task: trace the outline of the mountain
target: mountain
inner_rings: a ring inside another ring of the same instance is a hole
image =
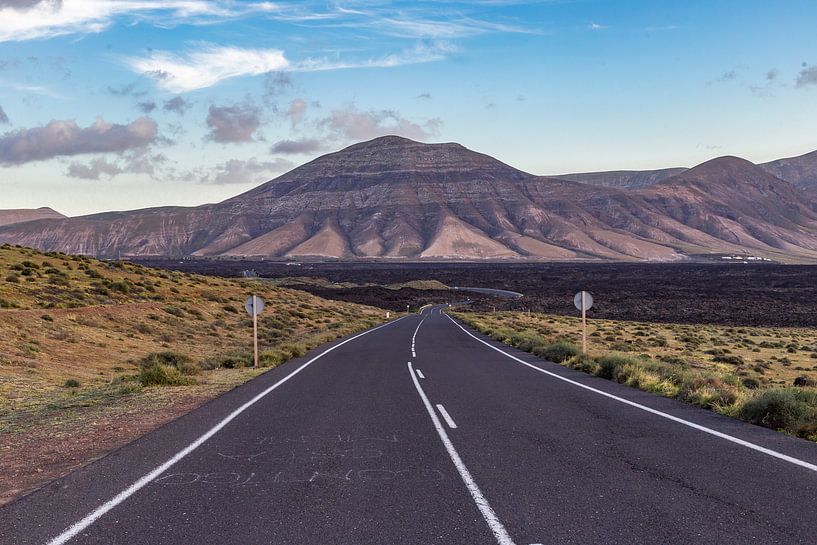
[[[682,260],[694,254],[745,253],[782,260],[817,261],[817,212],[799,190],[749,162],[728,156],[673,175],[650,187],[634,190],[590,185],[563,179],[534,176],[457,144],[424,144],[393,136],[361,143],[316,159],[254,189],[220,203],[193,207],[170,207],[100,214],[57,220],[39,220],[0,228],[0,240],[44,249],[101,256],[244,256],[286,258],[386,258]]]
[[[817,151],[816,151],[796,157],[781,159],[758,165],[771,174],[787,181],[798,187],[802,188],[817,189]]]
[[[639,171],[635,170],[606,171],[568,174],[552,176],[556,178],[595,185],[631,189],[648,187],[681,173],[689,169],[682,167]],[[797,157],[781,159],[756,165],[765,171],[802,189],[817,190],[817,150]]]
[[[603,186],[625,188],[639,188],[648,187],[673,176],[679,174],[688,169],[681,167],[641,171],[628,170],[565,174],[553,176],[555,178],[589,184]]]
[[[59,219],[67,217],[48,207],[44,207],[36,209],[10,209],[0,210],[0,226],[8,225],[41,219]]]

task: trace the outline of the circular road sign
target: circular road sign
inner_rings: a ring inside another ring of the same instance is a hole
[[[588,310],[592,307],[593,303],[593,298],[591,294],[587,292],[583,291],[578,293],[574,297],[574,303],[575,307],[579,310]],[[584,294],[584,308],[582,308],[582,294]]]
[[[259,315],[263,312],[265,305],[264,300],[260,297],[255,297],[257,307],[255,314]],[[245,303],[245,309],[247,313],[251,316],[253,315],[253,296],[249,296]]]

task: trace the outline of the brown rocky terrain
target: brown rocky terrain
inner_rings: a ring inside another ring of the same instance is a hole
[[[694,255],[735,254],[759,256],[782,261],[817,261],[817,211],[805,193],[748,161],[730,157],[715,159],[643,189],[628,190],[531,175],[457,144],[424,144],[398,137],[381,137],[318,158],[248,192],[222,202],[193,208],[172,207],[109,213],[66,219],[48,219],[0,227],[0,241],[49,250],[105,256],[218,256],[284,258],[334,258],[616,260],[680,261]]]

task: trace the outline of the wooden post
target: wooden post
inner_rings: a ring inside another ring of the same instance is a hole
[[[258,340],[257,317],[257,299],[256,295],[252,295],[252,304],[253,310],[252,315],[253,319],[254,351],[254,363],[253,367],[256,368],[258,367]]]
[[[582,354],[586,356],[587,352],[587,334],[586,311],[586,295],[584,289],[581,293],[582,320]]]

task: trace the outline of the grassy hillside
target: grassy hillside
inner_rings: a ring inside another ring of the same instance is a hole
[[[603,320],[591,320],[588,327],[588,358],[580,355],[580,319],[554,315],[516,312],[482,313],[463,312],[455,315],[463,322],[496,339],[549,360],[631,386],[681,400],[747,421],[817,441],[817,330],[796,328],[768,328],[665,324]]]
[[[5,245],[0,247],[0,466],[5,468],[0,480],[0,501],[99,455],[184,412],[263,371],[251,369],[252,324],[242,305],[252,291],[267,300],[267,308],[258,321],[262,367],[271,367],[323,343],[384,321],[384,311],[359,305],[320,299],[307,293],[275,287],[259,281],[229,280],[151,269],[127,263],[105,262],[79,256],[39,252]]]

